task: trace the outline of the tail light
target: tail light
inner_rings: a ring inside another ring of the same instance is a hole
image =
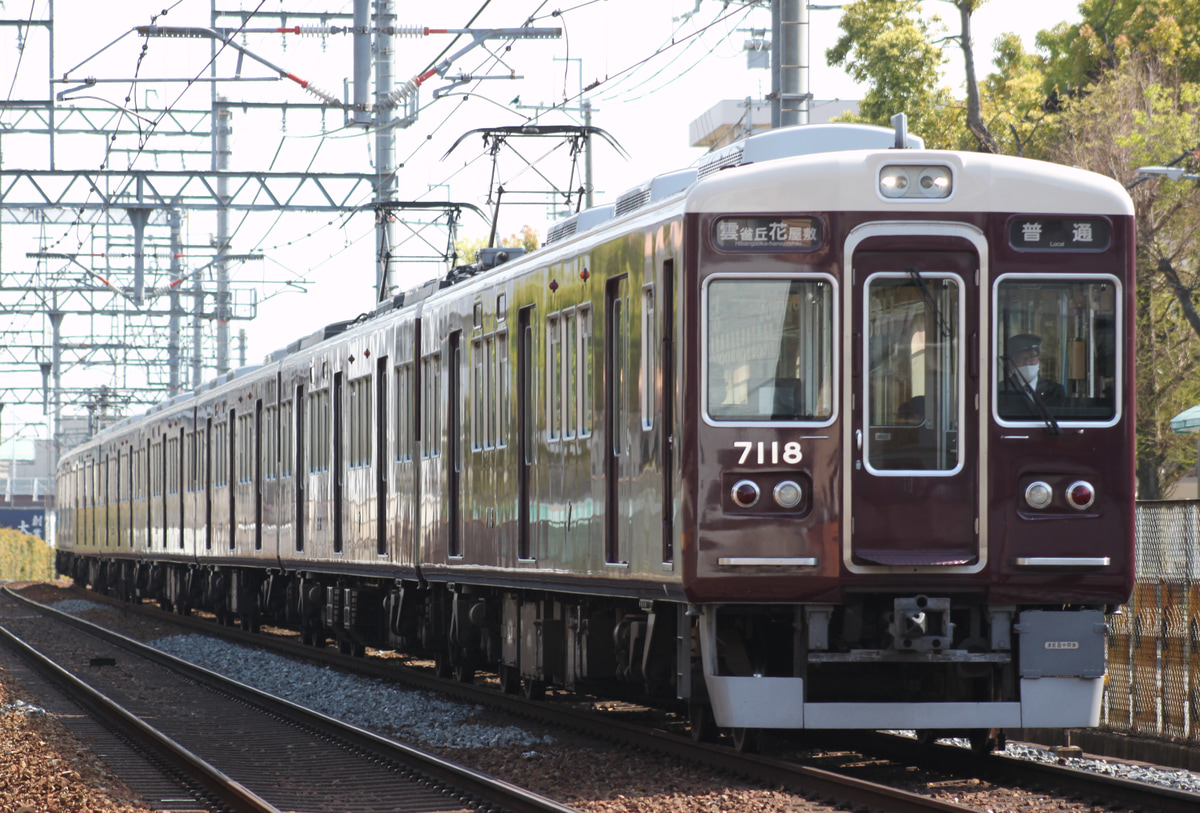
[[[758,501],[761,493],[759,487],[753,482],[749,480],[741,480],[734,484],[731,490],[731,497],[734,503],[743,508],[748,508],[754,506]]]
[[[1095,498],[1095,491],[1093,486],[1089,482],[1080,480],[1073,483],[1069,486],[1066,492],[1066,498],[1070,505],[1076,509],[1081,510],[1085,510],[1093,505]]]

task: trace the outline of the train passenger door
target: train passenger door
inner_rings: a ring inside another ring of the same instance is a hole
[[[463,457],[462,386],[463,367],[462,352],[462,331],[454,331],[449,335],[447,377],[447,422],[448,460],[446,464],[448,473],[448,501],[449,507],[447,552],[450,557],[462,557],[462,469]]]
[[[612,564],[628,563],[629,537],[631,532],[629,400],[630,379],[629,324],[629,277],[622,276],[608,281],[606,288],[604,345],[605,359],[605,425],[606,537],[605,562]]]
[[[979,374],[980,315],[985,307],[986,290],[980,291],[980,252],[947,235],[932,235],[920,242],[943,250],[918,250],[911,236],[878,235],[850,257],[853,277],[846,321],[853,340],[847,344],[847,464],[850,474],[847,492],[848,543],[843,546],[843,564],[853,572],[908,572],[950,569],[973,573],[986,565],[986,546],[979,534],[985,508],[981,493],[981,403],[986,403]]]

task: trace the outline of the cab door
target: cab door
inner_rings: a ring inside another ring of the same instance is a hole
[[[851,419],[847,422],[850,478],[847,499],[850,526],[843,552],[844,565],[853,572],[914,572],[950,569],[971,573],[985,566],[986,546],[979,533],[982,512],[981,441],[979,354],[981,299],[979,250],[957,250],[964,241],[935,235],[919,241],[899,235],[870,239],[850,255],[854,277],[846,320],[853,336],[846,380]]]

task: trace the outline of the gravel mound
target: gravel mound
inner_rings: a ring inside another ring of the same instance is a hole
[[[98,603],[87,600],[77,599],[66,600],[60,601],[52,605],[53,609],[70,614],[74,614],[94,610],[98,610],[113,611],[113,608],[108,605]]]
[[[1036,747],[1009,743],[1002,753],[1009,756],[1045,763],[1060,763],[1068,767],[1095,772],[1100,774],[1172,788],[1192,793],[1200,793],[1200,775],[1181,769],[1160,768],[1143,765],[1107,761],[1098,759],[1068,757],[1061,759],[1051,751]]]
[[[343,674],[328,667],[305,664],[277,655],[243,647],[200,635],[180,635],[154,641],[150,645],[162,651],[311,709],[369,730],[386,731],[431,747],[452,748],[494,748],[511,745],[526,747],[554,741],[533,734],[515,726],[494,726],[472,722],[482,708],[447,700],[431,693],[400,688],[379,680]]]

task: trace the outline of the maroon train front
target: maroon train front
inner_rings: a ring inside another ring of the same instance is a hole
[[[740,747],[752,747],[761,729],[843,728],[966,731],[980,748],[996,744],[996,729],[1096,725],[1104,686],[1106,615],[1130,596],[1133,580],[1133,216],[1130,198],[1111,178],[1021,158],[922,150],[918,139],[860,125],[819,125],[771,131],[714,154],[701,168],[668,174],[555,226],[538,252],[486,250],[475,264],[381,306],[371,317],[335,326],[113,428],[64,455],[59,469],[58,567],[96,589],[185,611],[204,609],[253,629],[266,616],[299,624],[307,642],[431,652],[442,671],[468,681],[479,668],[498,672],[504,690],[539,695],[549,684],[687,703],[697,737],[726,728]]]

